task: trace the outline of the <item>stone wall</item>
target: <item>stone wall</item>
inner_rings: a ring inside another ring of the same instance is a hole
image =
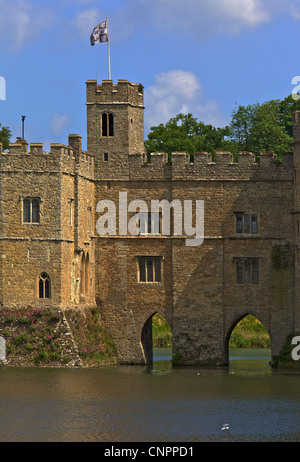
[[[69,134],[68,145],[52,144],[49,153],[44,153],[42,144],[32,143],[29,148],[25,139],[11,144],[9,152],[0,152],[0,314],[9,309],[19,310],[28,305],[40,309],[62,310],[64,320],[68,314],[74,329],[79,309],[99,308],[100,318],[92,324],[86,321],[89,330],[105,325],[116,346],[119,363],[151,363],[151,318],[157,311],[165,317],[173,332],[173,362],[186,365],[207,364],[226,364],[228,360],[228,344],[230,333],[238,321],[248,313],[255,315],[269,331],[273,355],[277,355],[289,333],[299,330],[300,322],[299,304],[300,190],[298,185],[300,176],[300,116],[296,115],[294,121],[295,132],[294,155],[285,154],[281,164],[273,153],[262,153],[257,163],[252,153],[241,153],[236,163],[229,152],[217,152],[214,162],[208,153],[195,153],[193,163],[187,153],[174,153],[170,164],[166,153],[152,153],[148,162],[144,147],[143,104],[143,86],[123,80],[98,83],[93,80],[86,82],[87,102],[87,153],[82,150],[81,135]],[[135,200],[142,200],[151,212],[152,201],[177,201],[182,207],[182,231],[176,233],[173,228],[175,216],[171,211],[171,232],[166,235],[161,231],[156,235],[146,234],[135,236],[127,231],[127,224],[139,210],[127,210],[128,205]],[[187,246],[186,238],[191,238],[185,226],[185,201],[191,201],[193,209],[191,226],[197,227],[196,201],[204,202],[204,241],[199,245]],[[107,200],[116,205],[116,234],[98,235],[97,222],[101,215],[97,207],[101,200]],[[237,281],[237,266],[241,262],[255,262],[258,268],[258,280],[254,283]],[[40,221],[24,223],[23,210],[25,198],[38,198]],[[237,233],[237,218],[239,214],[257,217],[258,233]],[[140,259],[158,267],[159,280],[145,281],[140,276]],[[51,283],[51,297],[40,298],[38,281],[42,272],[49,275]],[[125,212],[119,209],[119,199],[126,196]],[[106,114],[114,125],[105,133]]]

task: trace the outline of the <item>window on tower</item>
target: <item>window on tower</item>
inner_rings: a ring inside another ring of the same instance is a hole
[[[40,200],[37,198],[27,198],[23,200],[23,223],[39,223],[40,221]]]
[[[114,117],[112,113],[103,113],[102,116],[102,136],[105,137],[113,137],[114,135]]]
[[[51,285],[50,278],[47,273],[43,273],[39,276],[38,283],[38,294],[39,298],[45,299],[46,298],[51,298]]]

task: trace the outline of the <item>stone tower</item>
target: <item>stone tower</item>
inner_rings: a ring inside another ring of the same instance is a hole
[[[142,84],[131,83],[126,80],[118,80],[118,84],[113,84],[112,80],[105,80],[100,84],[95,80],[86,81],[87,101],[87,146],[88,152],[93,153],[96,161],[95,166],[95,178],[100,180],[111,179],[128,179],[129,174],[128,167],[128,154],[144,153],[144,121],[143,88]]]

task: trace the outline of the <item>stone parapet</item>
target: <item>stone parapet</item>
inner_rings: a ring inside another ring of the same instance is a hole
[[[276,180],[277,181],[291,181],[293,178],[293,155],[290,153],[283,154],[282,162],[278,162],[277,157],[274,153],[261,153],[258,161],[256,161],[254,154],[243,152],[239,154],[238,161],[234,163],[232,154],[228,152],[217,152],[213,162],[210,153],[195,153],[193,162],[191,162],[190,154],[178,152],[172,154],[172,162],[168,164],[168,157],[166,153],[151,153],[149,162],[144,154],[129,154],[129,167],[130,179],[159,179],[188,180],[192,181],[197,180],[239,181],[253,179],[260,181]]]

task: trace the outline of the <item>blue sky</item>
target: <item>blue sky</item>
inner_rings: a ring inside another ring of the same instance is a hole
[[[236,104],[247,104],[285,98],[293,89],[292,78],[300,74],[299,44],[300,40],[300,0],[70,0],[0,0],[0,78],[0,86],[5,79],[5,101],[0,90],[0,123],[11,128],[13,142],[21,133],[21,116],[26,114],[25,137],[29,143],[42,142],[47,151],[51,142],[67,144],[69,132],[82,134],[84,148],[86,148],[86,127],[85,82],[89,79],[108,79],[107,43],[90,46],[90,35],[94,27],[108,16],[109,20],[112,80],[116,83],[119,78],[143,84],[145,89],[145,138],[151,125],[157,125],[182,112],[191,112],[197,119],[220,127],[226,125]]]

